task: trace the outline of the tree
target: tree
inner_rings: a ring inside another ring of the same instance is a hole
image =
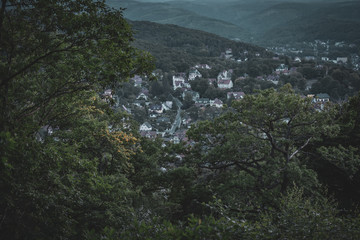
[[[202,78],[200,79],[196,79],[190,82],[192,90],[199,92],[200,96],[202,96],[202,98],[209,87],[209,83],[207,79]]]
[[[1,48],[0,65],[0,103],[2,115],[0,117],[1,156],[0,169],[0,185],[2,196],[0,202],[0,236],[4,239],[48,239],[83,238],[87,231],[101,232],[107,226],[121,227],[132,211],[129,201],[131,193],[131,185],[126,176],[132,168],[129,158],[138,151],[137,140],[132,133],[134,130],[128,116],[114,113],[107,102],[99,98],[105,87],[112,87],[134,75],[142,73],[150,75],[153,65],[147,54],[131,47],[132,33],[121,12],[108,9],[103,1],[43,0],[16,1],[12,0],[2,0],[0,11],[0,44]]]
[[[323,134],[329,134],[336,133],[336,126],[331,126],[331,110],[316,111],[310,99],[304,99],[300,96],[295,94],[290,86],[286,85],[278,91],[271,89],[260,91],[254,95],[248,95],[240,101],[234,101],[232,110],[211,122],[207,121],[200,123],[195,127],[188,131],[188,136],[197,143],[189,152],[188,161],[198,169],[200,175],[205,175],[212,191],[228,204],[234,208],[239,205],[245,204],[252,212],[256,206],[268,206],[276,205],[276,196],[286,191],[290,183],[295,182],[301,184],[308,193],[316,194],[316,190],[319,186],[315,172],[306,166],[306,158],[303,152],[304,148],[318,139]]]
[[[188,109],[189,108],[193,105],[194,105],[195,101],[194,103],[193,97],[191,93],[187,93],[187,91],[185,94],[182,108],[184,109]]]
[[[360,151],[358,145],[360,138],[359,123],[360,125],[360,99],[359,95],[352,97],[345,103],[337,105],[335,120],[339,127],[339,134],[331,137],[326,137],[321,141],[315,144],[305,151],[312,152],[312,161],[310,161],[308,165],[317,172],[319,180],[328,188],[329,193],[334,195],[341,208],[352,209],[360,203],[360,192],[357,186],[360,184]]]

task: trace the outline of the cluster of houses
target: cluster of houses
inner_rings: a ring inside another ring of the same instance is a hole
[[[229,48],[224,51],[226,52],[221,52],[220,57],[220,58],[228,60],[230,60],[238,62],[244,62],[248,61],[248,57],[249,53],[247,50],[245,50],[241,53],[238,53],[239,57],[238,55],[236,59],[231,48]],[[262,55],[259,53],[255,53],[254,55],[255,57],[259,57]]]
[[[136,96],[136,100],[132,104],[137,107],[144,109],[147,115],[146,121],[140,125],[140,135],[152,139],[160,137],[166,142],[171,142],[175,143],[184,142],[188,142],[186,135],[186,131],[194,122],[185,112],[178,122],[171,117],[165,113],[169,110],[174,110],[173,105],[176,103],[172,101],[163,101],[165,102],[153,101],[149,96],[149,90],[144,86],[146,82],[139,75],[132,78],[133,85],[141,89],[140,93]],[[221,109],[224,105],[223,101],[217,98],[213,99],[205,98],[201,98],[199,93],[191,89],[191,82],[198,78],[202,78],[201,69],[208,70],[212,68],[207,64],[196,64],[194,67],[190,68],[189,73],[177,73],[172,76],[172,86],[173,90],[180,91],[183,100],[191,98],[199,109],[207,107],[212,107],[216,109]],[[234,85],[233,81],[234,77],[234,73],[232,69],[229,69],[219,72],[216,78],[207,78],[209,85],[217,86],[217,88],[226,91],[227,100],[239,100],[245,97],[245,92],[239,92],[231,91]],[[280,64],[270,75],[264,76],[258,76],[257,79],[272,82],[277,85],[281,75],[289,75],[297,72],[297,68],[288,66],[284,64]],[[328,94],[324,93],[323,94],[309,95],[306,97],[311,97],[313,102],[320,105],[327,102],[331,99]],[[233,60],[233,54],[231,49],[227,49],[222,55],[226,59]],[[103,94],[108,98],[114,98],[112,91],[109,89]],[[246,73],[244,76],[239,77],[235,80],[240,80],[249,77]],[[303,60],[298,57],[294,57],[294,62],[300,62]],[[345,62],[348,60],[342,57],[339,61]],[[125,110],[130,111],[123,106]]]
[[[349,57],[345,56],[347,53],[344,54],[332,59],[328,58],[331,49],[335,49],[336,52],[340,52],[339,48],[351,48],[355,49],[358,45],[351,43],[345,43],[344,41],[336,42],[324,41],[320,40],[316,40],[313,42],[303,42],[300,50],[293,47],[277,46],[273,47],[269,47],[267,50],[275,53],[279,55],[296,56],[293,58],[294,62],[311,61],[331,62],[335,64],[343,65],[346,64],[351,63],[354,70],[359,70],[360,63],[359,58],[357,54],[353,54]],[[312,52],[311,51],[315,54],[311,55],[305,55],[304,53]]]
[[[141,136],[144,137],[151,139],[156,139],[157,137],[161,137],[165,143],[170,142],[175,144],[179,144],[180,142],[184,142],[188,144],[192,143],[188,138],[186,134],[187,130],[188,129],[180,129],[171,134],[167,131],[159,131],[155,128],[148,122],[144,122],[144,123],[140,125],[139,131]]]
[[[187,78],[186,73],[178,73],[174,75],[173,74],[172,80],[173,86],[173,90],[180,89],[184,92],[185,91],[191,90],[191,87],[190,82],[196,79],[197,78],[202,78],[202,75],[196,67],[190,69],[188,77]],[[233,87],[233,83],[232,79],[233,71],[232,69],[228,70],[225,70],[219,73],[216,79],[214,78],[209,78],[207,79],[210,85],[214,85],[216,83],[218,88],[223,89],[230,89]]]

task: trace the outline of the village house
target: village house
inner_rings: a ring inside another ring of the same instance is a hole
[[[172,77],[173,83],[173,89],[176,90],[177,88],[181,88],[184,87],[185,79],[185,75],[182,73],[178,73],[180,74],[175,75]]]
[[[113,97],[112,92],[112,90],[111,89],[107,89],[106,91],[105,89],[103,96],[104,94],[104,97],[112,98]]]
[[[152,127],[150,123],[146,122],[144,123],[140,126],[140,131],[151,131],[152,129]]]
[[[322,57],[321,60],[327,62],[330,60],[328,57]]]
[[[228,91],[227,96],[228,101],[229,99],[234,98],[236,100],[243,99],[245,95],[245,93],[243,92],[229,92]]]
[[[283,73],[288,71],[288,66],[284,64],[280,64],[275,70],[276,74],[278,74]]]
[[[140,135],[143,137],[145,137],[151,139],[156,139],[157,135],[157,132],[155,131],[140,131]]]
[[[230,80],[232,76],[233,70],[225,70],[221,72],[220,72],[217,77],[218,82],[220,80]]]
[[[173,102],[171,101],[167,101],[163,103],[162,104],[162,105],[164,109],[164,110],[168,110],[172,109],[173,105]]]
[[[143,92],[139,93],[139,95],[135,98],[138,100],[142,99],[147,101],[148,99],[147,93],[146,95],[144,92]]]
[[[230,48],[226,49],[225,54],[225,59],[231,59],[233,57],[232,50],[233,49]]]
[[[188,80],[191,81],[196,79],[197,77],[200,78],[202,77],[202,74],[195,68],[191,68],[189,74]]]
[[[145,88],[144,87],[136,98],[137,100],[142,99],[147,101],[148,99],[149,94],[149,90]]]
[[[143,100],[136,100],[133,102],[133,106],[134,105],[141,108],[145,105],[145,101]]]
[[[218,83],[218,88],[221,89],[231,89],[233,87],[233,83],[232,80],[218,80],[217,85]]]
[[[201,69],[208,69],[208,70],[212,68],[207,64],[198,64],[194,66],[196,67],[194,68]]]
[[[190,128],[190,124],[192,121],[193,120],[189,117],[186,117],[182,119],[182,124],[186,127]]]
[[[314,61],[317,59],[313,56],[305,56],[304,59],[306,61]]]
[[[184,142],[188,141],[188,137],[187,139],[186,134],[187,130],[179,130],[175,132],[173,138],[171,140],[174,144],[178,144],[182,141],[186,141]]]
[[[216,98],[215,100],[210,100],[210,106],[218,108],[222,108],[223,107],[223,103],[220,99]]]
[[[348,59],[347,57],[337,57],[336,63],[337,62],[339,64],[343,64],[347,63]]]
[[[142,83],[142,81],[143,81],[141,77],[137,75],[136,75],[132,78],[130,79],[134,82],[134,86],[137,87],[141,87]]]
[[[164,109],[163,108],[162,104],[153,104],[151,105],[150,105],[149,109],[150,113],[153,113],[162,114]]]
[[[301,57],[295,57],[294,60],[294,62],[299,63],[301,63],[302,62],[300,58]]]
[[[200,98],[196,101],[196,105],[199,106],[205,106],[210,104],[210,102],[209,98]]]
[[[330,100],[330,96],[326,93],[319,93],[321,94],[316,94],[314,98],[314,101],[317,102],[329,102]]]

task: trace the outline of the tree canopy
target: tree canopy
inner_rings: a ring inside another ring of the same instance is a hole
[[[132,31],[120,12],[109,9],[103,1],[41,0],[18,1],[12,0],[2,0],[0,12],[0,44],[1,48],[0,81],[0,104],[2,113],[0,117],[1,155],[0,171],[1,187],[0,213],[1,219],[0,227],[2,239],[54,239],[83,238],[88,231],[101,231],[107,226],[121,226],[121,222],[132,214],[128,199],[131,194],[128,181],[125,176],[133,170],[129,157],[138,151],[138,140],[128,116],[114,113],[107,102],[112,99],[102,98],[101,94],[105,88],[114,87],[135,74],[150,74],[152,70],[152,60],[146,53],[131,47]]]

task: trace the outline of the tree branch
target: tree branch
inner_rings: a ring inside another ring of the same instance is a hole
[[[307,146],[309,142],[312,138],[311,136],[308,140],[307,138],[307,141],[303,144],[305,145],[303,145],[293,153],[291,155],[289,158],[289,161],[291,159],[300,151],[305,147]]]
[[[37,63],[43,59],[44,59],[49,56],[56,53],[65,52],[71,50],[75,45],[75,43],[74,43],[69,46],[65,48],[61,49],[54,50],[47,53],[35,59],[26,65],[21,69],[5,79],[1,82],[0,87],[1,87],[5,85],[12,79],[19,75],[23,72]],[[63,43],[61,43],[57,46],[59,46]]]

